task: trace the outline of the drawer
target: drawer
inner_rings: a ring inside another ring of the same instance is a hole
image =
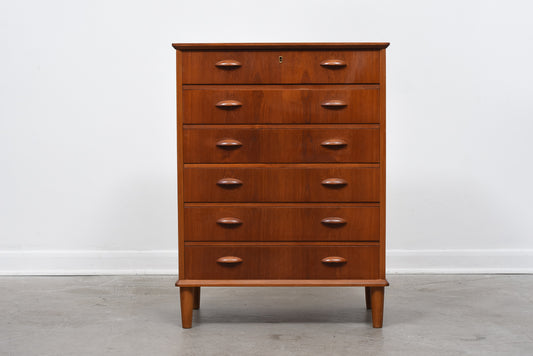
[[[290,165],[250,165],[246,167],[224,166],[207,167],[203,166],[189,167],[184,167],[184,202],[379,202],[380,173],[379,168],[375,166],[362,168],[356,165],[351,167],[345,164],[334,168],[312,167],[297,167]]]
[[[268,50],[266,51],[184,51],[182,57],[183,64],[182,71],[183,84],[230,84],[234,83],[245,84],[322,83],[379,83],[380,56],[378,50],[347,50],[298,51]]]
[[[378,278],[379,264],[379,246],[257,246],[203,246],[185,245],[185,278],[190,279],[369,279]]]
[[[186,126],[183,131],[184,163],[259,163],[338,162],[368,163],[379,162],[379,128],[299,128],[298,126],[289,128],[257,127],[244,127],[240,126],[229,128],[198,125],[191,128]]]
[[[215,87],[195,86],[187,86],[183,91],[183,119],[185,124],[241,124],[326,123],[338,124],[343,123],[380,123],[379,106],[379,86],[360,85],[356,86],[350,85],[282,86],[278,85],[268,86],[253,86],[249,85],[231,86],[224,85]]]
[[[198,206],[194,207],[186,206],[184,210],[185,241],[300,241],[379,241],[379,207],[321,206],[291,207],[275,206],[227,206]]]

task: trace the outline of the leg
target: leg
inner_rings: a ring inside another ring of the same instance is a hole
[[[365,287],[365,293],[366,309],[368,310],[372,309],[371,306],[371,287]]]
[[[192,324],[192,320],[193,300],[194,299],[193,292],[193,287],[180,287],[181,314],[182,320],[182,328],[191,328]]]
[[[382,328],[383,316],[384,294],[384,287],[371,287],[370,289],[371,297],[372,314],[373,328]]]
[[[200,287],[193,287],[193,294],[194,300],[193,305],[193,309],[199,309],[200,305]]]

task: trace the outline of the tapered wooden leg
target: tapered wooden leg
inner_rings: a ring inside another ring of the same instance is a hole
[[[192,313],[193,309],[194,297],[193,287],[180,287],[180,296],[181,308],[182,328],[192,328]]]
[[[373,309],[371,307],[371,294],[370,287],[365,287],[365,296],[366,306],[367,310]]]
[[[370,287],[372,314],[373,328],[382,328],[383,318],[384,294],[384,287]]]
[[[193,309],[199,309],[200,305],[200,287],[193,287],[193,295],[194,299],[193,304]]]

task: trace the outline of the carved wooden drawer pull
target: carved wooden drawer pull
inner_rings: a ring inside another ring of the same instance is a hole
[[[332,100],[327,100],[322,102],[321,105],[322,106],[326,108],[338,109],[343,108],[347,106],[347,102],[343,100],[337,99],[330,99]]]
[[[343,225],[347,223],[346,220],[340,217],[327,217],[323,219],[320,222],[326,225],[333,225],[338,226]]]
[[[341,178],[329,178],[322,181],[321,184],[328,187],[342,187],[348,184],[349,183],[345,180]]]
[[[232,256],[225,256],[217,259],[217,262],[223,264],[227,264],[229,265],[241,263],[243,261],[240,257]]]
[[[235,178],[223,178],[217,181],[217,185],[225,187],[236,187],[241,185],[244,183],[240,180]]]
[[[242,144],[240,141],[233,139],[225,139],[218,141],[216,144],[217,147],[222,148],[230,148],[228,149],[234,148],[238,148],[242,146]]]
[[[225,225],[232,226],[240,225],[243,223],[242,220],[239,219],[234,217],[225,217],[217,220],[217,223],[221,225]]]
[[[236,100],[224,100],[217,102],[215,105],[216,107],[226,109],[237,108],[242,106],[242,104],[240,101]]]
[[[347,142],[341,139],[330,139],[323,141],[321,144],[321,146],[332,149],[341,148],[347,146]]]
[[[337,256],[330,256],[322,259],[321,262],[328,264],[343,264],[347,262],[347,261],[345,258]]]
[[[347,64],[344,60],[338,59],[328,59],[321,62],[320,65],[327,68],[341,68],[346,66]]]
[[[217,67],[223,69],[230,69],[237,68],[241,67],[242,63],[238,61],[233,59],[225,59],[227,60],[222,60],[217,62],[215,65]]]

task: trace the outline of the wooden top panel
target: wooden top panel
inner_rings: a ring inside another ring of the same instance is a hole
[[[175,49],[180,50],[222,50],[226,49],[231,50],[241,50],[252,49],[256,50],[265,49],[269,50],[278,49],[383,49],[389,46],[389,42],[353,42],[323,43],[317,42],[315,43],[173,43],[172,45]]]

